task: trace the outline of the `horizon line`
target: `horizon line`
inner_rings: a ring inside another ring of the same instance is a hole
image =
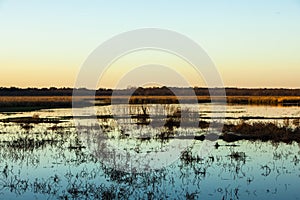
[[[70,89],[74,90],[75,89],[94,90],[121,90],[136,89],[141,88],[146,89],[150,89],[159,88],[157,89],[164,88],[169,88],[188,89],[192,88],[195,89],[195,88],[202,89],[247,89],[264,89],[271,90],[282,89],[295,90],[299,90],[300,88],[300,87],[296,88],[290,87],[242,87],[232,86],[216,87],[212,87],[192,86],[188,87],[178,86],[148,86],[150,87],[135,86],[124,88],[108,88],[100,87],[96,89],[81,87],[83,88],[65,87],[67,86],[59,87],[52,86],[46,87],[23,87],[12,86],[8,87],[0,87],[0,90],[7,89],[22,89],[20,90],[29,89],[35,89],[39,90],[46,89],[50,90],[51,89]]]

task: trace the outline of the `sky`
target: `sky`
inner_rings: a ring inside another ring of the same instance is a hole
[[[11,0],[0,0],[0,66],[1,70],[0,87],[73,87],[83,64],[90,54],[101,44],[114,36],[127,31],[150,27],[172,30],[184,35],[196,42],[204,49],[217,68],[225,86],[232,87],[300,88],[300,0],[213,0],[209,1],[193,0],[186,1],[178,0],[127,0],[98,1],[60,0],[29,0],[25,1]],[[171,80],[164,83],[174,86],[186,86],[185,83],[177,83],[165,69],[160,74],[157,67],[149,68],[145,71],[132,68],[153,62],[166,65],[180,75],[192,86],[205,86],[205,77],[195,76],[192,66],[179,58],[165,52],[144,51],[125,55],[111,64],[105,74],[99,78],[99,87],[115,87],[122,82],[122,87],[146,85],[143,80],[158,82],[155,78],[159,77],[163,80]],[[123,77],[131,71],[131,76]]]

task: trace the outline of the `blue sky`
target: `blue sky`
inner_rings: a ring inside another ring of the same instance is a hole
[[[100,44],[113,36],[123,32],[146,27],[153,27],[174,30],[189,37],[201,45],[215,63],[218,68],[226,86],[249,87],[300,87],[300,82],[298,76],[300,72],[300,0],[278,0],[227,1],[223,0],[201,1],[158,0],[146,1],[141,0],[121,1],[60,1],[56,0],[48,1],[29,0],[25,1],[0,1],[0,63],[2,77],[0,81],[0,86],[38,87],[61,86],[73,86],[80,67],[89,54]]]

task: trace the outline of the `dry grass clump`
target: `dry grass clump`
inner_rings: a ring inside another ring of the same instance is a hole
[[[279,96],[228,96],[227,99],[227,103],[234,104],[260,105],[264,105],[283,106],[292,106],[292,105],[296,106],[300,105],[300,97],[298,96],[283,96],[285,97]]]
[[[246,122],[241,122],[240,124],[236,125],[231,124],[227,125],[224,125],[223,131],[224,133],[222,137],[223,140],[228,141],[234,141],[243,139],[267,141],[280,142],[290,143],[294,141],[299,142],[300,142],[300,128],[298,127],[294,129],[290,128],[284,126],[280,127],[275,124],[270,122],[266,123],[262,122],[256,122],[252,124],[244,123]]]

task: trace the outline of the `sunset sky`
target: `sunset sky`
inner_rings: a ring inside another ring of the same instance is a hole
[[[300,0],[254,0],[250,1],[236,0],[223,1],[219,0],[206,1],[192,0],[188,1],[174,0],[154,0],[150,1],[138,0],[87,1],[35,0],[22,1],[14,0],[0,0],[0,60],[1,72],[0,87],[8,87],[12,86],[23,87],[73,87],[80,68],[91,52],[103,42],[120,33],[140,28],[151,27],[173,30],[187,36],[198,43],[205,50],[220,72],[225,86],[244,87],[277,87],[300,88]],[[114,87],[113,80],[119,80],[121,75],[118,66],[125,66],[129,68],[142,62],[137,62],[143,58],[149,62],[153,59],[159,62],[158,58],[161,58],[161,62],[177,69],[187,67],[181,73],[187,73],[187,78],[191,85],[205,86],[205,82],[194,77],[189,65],[179,59],[161,52],[148,52],[132,54],[119,59],[99,84],[99,87]],[[131,83],[127,82],[125,84],[137,85],[141,83],[138,78]],[[183,86],[174,82],[170,81],[171,86]]]

